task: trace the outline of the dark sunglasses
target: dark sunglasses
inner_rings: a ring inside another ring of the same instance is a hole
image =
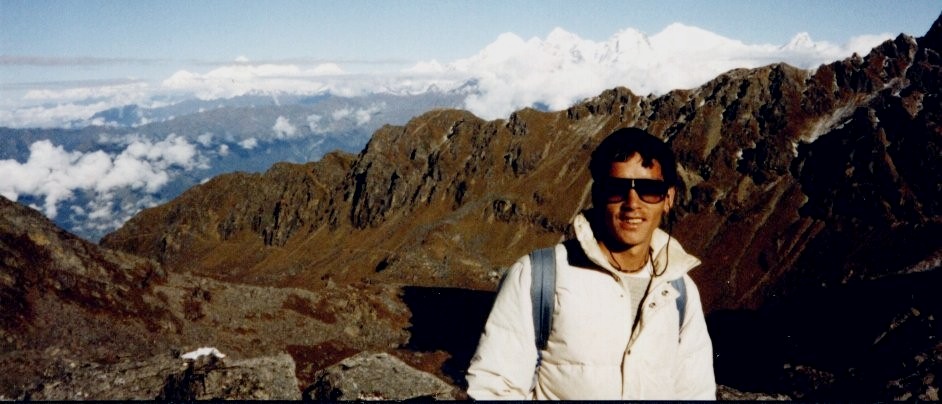
[[[669,187],[664,180],[623,178],[609,177],[600,181],[600,189],[602,194],[608,203],[619,203],[627,200],[631,190],[634,189],[643,202],[651,204],[658,203],[664,200],[667,194]]]

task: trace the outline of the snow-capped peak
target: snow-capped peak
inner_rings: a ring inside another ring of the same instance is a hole
[[[809,33],[805,32],[800,32],[791,39],[788,44],[784,45],[781,49],[786,50],[813,49],[815,47],[815,43],[812,39]]]

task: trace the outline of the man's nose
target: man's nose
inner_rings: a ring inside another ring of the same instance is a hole
[[[641,207],[641,200],[639,195],[635,189],[630,189],[628,193],[627,197],[625,201],[622,205],[623,209],[628,208],[626,209],[632,210],[637,209]]]

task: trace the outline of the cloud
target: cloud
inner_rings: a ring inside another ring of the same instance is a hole
[[[196,138],[197,142],[204,147],[210,147],[213,143],[214,134],[207,132],[200,135]]]
[[[586,40],[557,28],[544,39],[535,38],[524,40],[512,34],[505,34],[474,56],[448,64],[446,69],[465,73],[478,80],[478,92],[469,96],[464,104],[470,111],[489,119],[505,117],[514,110],[539,103],[547,105],[552,109],[563,109],[582,99],[593,96],[608,88],[623,85],[640,94],[662,94],[678,88],[694,88],[733,68],[754,68],[773,63],[784,62],[806,69],[847,57],[863,48],[869,49],[888,38],[881,36],[859,37],[852,43],[853,49],[824,42],[815,42],[806,34],[798,34],[787,46],[749,45],[697,28],[675,23],[651,37],[632,29],[620,31],[604,42]]]
[[[345,74],[342,68],[338,65],[334,63],[324,63],[317,66],[308,73],[314,76],[337,75],[341,75]]]
[[[756,67],[781,62],[807,69],[846,58],[855,52],[862,55],[893,35],[888,34],[866,35],[852,38],[844,45],[814,40],[806,33],[798,33],[786,45],[748,44],[695,27],[674,23],[651,36],[629,27],[602,41],[587,40],[557,27],[545,37],[522,38],[512,33],[504,33],[474,55],[448,62],[422,61],[395,73],[349,73],[336,62],[308,60],[252,61],[243,56],[204,72],[180,70],[158,84],[127,83],[123,86],[93,86],[55,89],[39,88],[26,91],[14,108],[0,107],[0,125],[17,127],[30,126],[66,126],[85,121],[99,110],[132,103],[142,104],[150,94],[190,95],[203,99],[226,98],[255,93],[321,94],[327,92],[340,96],[359,96],[371,93],[418,94],[434,89],[466,91],[468,83],[475,83],[464,102],[465,108],[486,119],[505,118],[516,109],[541,104],[557,111],[615,86],[624,86],[639,94],[662,94],[678,88],[694,88],[731,69]],[[375,113],[340,109],[331,116],[334,120],[353,119],[361,125],[370,120]],[[329,126],[326,116],[316,119],[309,117],[306,123],[315,134]],[[5,63],[33,63],[28,60],[7,59]],[[31,102],[45,103],[41,106],[23,106]],[[12,101],[0,99],[0,104],[10,105]],[[34,63],[59,63],[39,60]]]
[[[329,88],[329,77],[345,73],[338,65],[332,63],[322,64],[306,70],[294,64],[269,64],[253,65],[245,60],[233,65],[220,67],[203,74],[182,70],[175,73],[161,83],[162,87],[169,90],[189,92],[202,99],[228,98],[242,95],[252,92],[281,92],[297,94],[319,93]]]
[[[39,66],[43,67],[58,66],[98,66],[128,64],[151,64],[165,61],[158,59],[132,58],[79,57],[54,57],[42,56],[20,55],[0,55],[0,66]]]
[[[248,138],[238,143],[239,146],[246,150],[251,150],[258,146],[258,140],[255,138]]]
[[[96,194],[95,203],[89,213],[100,217],[105,206],[109,206],[115,191],[122,189],[140,190],[149,193],[155,193],[168,183],[174,170],[189,170],[206,167],[205,159],[199,154],[195,146],[179,136],[171,135],[161,141],[135,140],[117,155],[110,155],[101,150],[87,153],[66,150],[48,140],[37,141],[30,145],[28,159],[22,163],[15,160],[0,160],[0,194],[14,201],[23,195],[29,195],[44,199],[42,209],[48,217],[55,218],[58,214],[58,204],[74,197],[75,192],[90,192]]]
[[[311,114],[306,117],[306,123],[311,133],[320,134],[342,131],[348,128],[351,123],[355,126],[364,126],[371,122],[376,115],[388,108],[386,102],[378,102],[365,107],[357,108],[346,106],[334,110],[327,116],[323,116],[319,114]]]
[[[357,126],[361,126],[365,125],[371,121],[373,116],[377,114],[386,108],[386,103],[377,103],[379,104],[374,104],[367,108],[359,109],[354,113],[356,124]]]
[[[0,109],[0,125],[11,127],[62,127],[83,126],[89,124],[89,119],[95,114],[104,110],[131,104],[154,104],[151,100],[155,93],[149,84],[139,81],[118,83],[107,82],[103,84],[89,83],[81,83],[74,87],[60,88],[62,84],[56,82],[51,87],[27,89],[17,101],[22,104],[37,104],[39,105],[16,106],[11,104],[14,100],[8,99],[2,101],[8,107]]]
[[[88,119],[98,112],[122,105],[118,102],[101,101],[88,104],[75,102],[50,105],[43,105],[9,109],[0,109],[0,126],[19,128],[28,127],[53,128],[53,127],[64,128],[81,127],[89,124]]]
[[[503,34],[475,55],[448,63],[424,60],[394,75],[348,75],[338,66],[326,63],[308,71],[292,65],[231,66],[217,69],[203,75],[181,72],[164,82],[165,86],[190,89],[205,95],[222,93],[239,94],[254,90],[261,91],[311,92],[328,91],[340,95],[357,96],[371,91],[404,94],[422,93],[430,88],[453,91],[471,80],[477,83],[476,91],[468,95],[464,106],[472,112],[487,119],[501,118],[520,108],[540,104],[546,105],[551,109],[564,109],[581,100],[616,86],[625,86],[640,94],[662,94],[678,88],[694,88],[727,71],[737,68],[753,68],[773,63],[784,62],[806,69],[848,57],[855,52],[863,54],[891,36],[887,34],[854,37],[847,45],[842,46],[822,41],[816,42],[807,33],[799,33],[786,45],[748,44],[695,27],[675,23],[650,36],[633,29],[625,29],[600,42],[585,39],[559,28],[553,30],[544,38],[523,39],[512,33]],[[332,114],[333,120],[342,120],[358,113],[352,109],[339,109]],[[369,121],[370,113],[360,110],[356,118],[360,125]],[[315,133],[325,123],[309,119],[308,124]]]
[[[71,205],[70,219],[74,224],[76,230],[87,233],[102,234],[119,227],[141,210],[158,205],[158,201],[152,195],[144,195],[138,199],[124,200],[116,207],[118,201],[115,193],[104,194],[88,201],[87,209]]]
[[[93,99],[120,99],[129,100],[146,99],[145,95],[149,94],[148,90],[150,86],[144,82],[134,82],[118,84],[80,87],[61,89],[36,89],[27,91],[22,99],[28,101],[55,102],[78,101]]]
[[[296,127],[292,125],[288,119],[283,116],[279,116],[276,121],[272,129],[275,133],[277,139],[289,139],[294,137],[298,132]]]
[[[326,127],[322,126],[321,122],[323,118],[320,114],[311,114],[307,116],[307,123],[309,128],[312,133],[318,134],[325,133],[329,131]]]
[[[330,114],[333,120],[337,121],[345,119],[353,114],[354,110],[348,107],[347,108],[343,108],[335,110]]]
[[[847,51],[851,51],[860,55],[864,55],[870,52],[870,50],[887,40],[896,37],[890,33],[883,33],[876,35],[862,35],[851,38],[844,47]]]

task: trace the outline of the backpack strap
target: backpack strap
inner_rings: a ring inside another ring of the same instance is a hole
[[[683,275],[681,277],[668,282],[679,292],[679,296],[676,299],[676,303],[679,314],[679,328],[681,328],[683,324],[685,317],[686,305],[687,299],[686,286]]]
[[[551,327],[555,295],[556,272],[555,247],[548,247],[534,251],[529,254],[531,265],[531,299],[533,308],[532,312],[535,332],[535,341],[538,352],[546,347]]]

